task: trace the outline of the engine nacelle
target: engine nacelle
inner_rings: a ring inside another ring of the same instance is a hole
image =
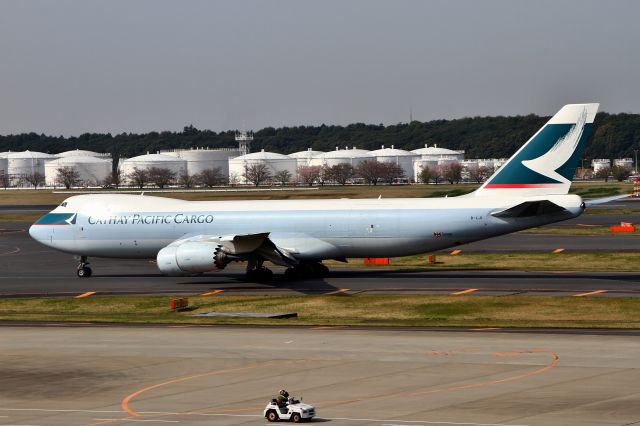
[[[229,260],[221,245],[213,243],[193,242],[186,242],[178,245],[165,247],[158,252],[157,259],[157,265],[160,271],[165,274],[176,276],[224,269],[229,262]]]

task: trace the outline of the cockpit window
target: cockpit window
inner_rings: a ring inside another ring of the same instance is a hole
[[[65,201],[66,202],[62,202],[60,206],[61,207],[67,207],[67,202]]]

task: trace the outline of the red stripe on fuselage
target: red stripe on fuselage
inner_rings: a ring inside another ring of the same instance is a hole
[[[547,183],[541,183],[539,184],[489,184],[484,187],[490,189],[511,188],[550,188],[563,184]]]

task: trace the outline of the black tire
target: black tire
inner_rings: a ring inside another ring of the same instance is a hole
[[[259,278],[260,282],[271,282],[273,278],[273,273],[270,269],[266,268],[262,268],[264,269],[259,270]]]
[[[275,410],[269,410],[266,414],[265,418],[270,422],[275,422],[279,420],[279,417]]]
[[[87,267],[83,267],[78,269],[77,270],[77,276],[80,278],[87,278],[91,276],[92,272],[91,268]]]
[[[299,275],[297,270],[295,269],[297,268],[290,267],[286,269],[284,274],[286,279],[291,279],[291,280],[299,278]]]
[[[247,271],[245,277],[245,281],[250,282],[256,282],[258,276],[257,271],[252,269]]]
[[[298,413],[293,413],[291,417],[291,419],[294,423],[298,423],[302,422],[302,418],[300,414]]]
[[[316,275],[323,278],[328,276],[329,274],[329,268],[323,264],[322,263],[318,263],[316,266]]]

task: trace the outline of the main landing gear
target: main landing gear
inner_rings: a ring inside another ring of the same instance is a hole
[[[264,261],[260,259],[251,259],[248,263],[245,278],[246,281],[251,282],[270,282],[273,277],[273,272],[269,269],[263,266]]]
[[[77,268],[77,276],[80,278],[86,278],[91,277],[92,273],[91,267],[86,266],[90,263],[87,260],[87,256],[82,256],[78,258],[79,262]]]
[[[329,273],[329,269],[323,264],[319,262],[305,262],[307,263],[302,263],[294,267],[289,268],[285,270],[285,277],[289,279],[321,278],[327,277]]]

